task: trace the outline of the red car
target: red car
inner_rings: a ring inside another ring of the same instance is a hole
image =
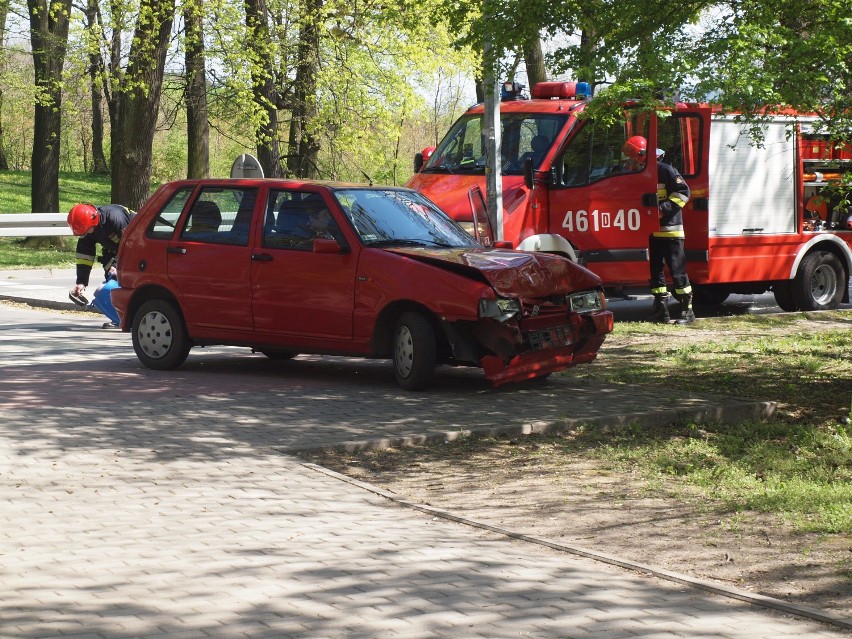
[[[481,246],[428,199],[411,189],[265,179],[209,179],[172,182],[161,187],[140,210],[124,233],[119,250],[119,287],[111,293],[123,330],[131,332],[135,353],[146,367],[169,370],[183,364],[192,346],[222,344],[246,346],[271,358],[287,359],[301,352],[392,359],[396,380],[404,389],[417,390],[427,386],[438,364],[481,367],[494,385],[537,377],[594,359],[613,323],[598,276],[562,257]]]

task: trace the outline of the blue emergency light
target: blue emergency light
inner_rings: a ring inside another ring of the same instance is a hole
[[[522,92],[525,87],[525,85],[515,81],[507,81],[502,83],[501,90],[501,101],[511,101],[524,99]]]

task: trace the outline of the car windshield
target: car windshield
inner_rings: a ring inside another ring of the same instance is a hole
[[[479,246],[475,240],[424,196],[414,191],[391,189],[341,189],[333,192],[364,243],[370,246],[419,246],[458,247]]]
[[[523,165],[527,158],[532,159],[534,168],[538,169],[557,135],[567,121],[567,116],[541,113],[506,113],[501,115],[501,139],[502,173],[509,175],[519,175],[523,173]],[[466,115],[458,120],[432,155],[421,171],[427,173],[484,173],[486,164],[485,143],[482,115]]]

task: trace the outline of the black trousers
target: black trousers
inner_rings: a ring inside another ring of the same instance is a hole
[[[649,241],[650,281],[651,289],[666,287],[665,266],[669,269],[676,293],[686,292],[690,285],[686,270],[686,262],[683,238],[663,238],[650,236]]]

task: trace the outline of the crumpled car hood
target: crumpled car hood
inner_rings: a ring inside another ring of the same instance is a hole
[[[563,257],[549,254],[500,249],[474,248],[442,249],[402,247],[385,250],[471,277],[477,277],[486,280],[499,295],[507,297],[533,298],[597,288],[601,285],[601,280],[589,270]]]

